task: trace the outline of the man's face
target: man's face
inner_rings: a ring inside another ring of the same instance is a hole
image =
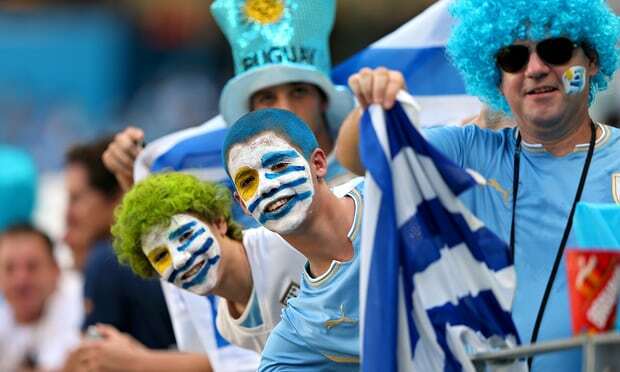
[[[302,154],[282,137],[270,131],[262,133],[242,144],[235,144],[229,151],[227,166],[232,177],[239,197],[247,209],[256,220],[270,230],[282,234],[286,234],[296,230],[306,218],[308,214],[314,193],[314,188],[310,166]]]
[[[66,235],[65,239],[68,245],[74,249],[86,249],[96,240],[107,236],[113,220],[113,211],[116,204],[116,199],[107,196],[102,192],[96,189],[89,184],[87,169],[83,165],[75,163],[68,165],[65,171],[65,183],[68,194],[68,204],[66,214]]]
[[[220,257],[220,244],[211,229],[216,229],[213,225],[205,223],[195,216],[188,214],[177,214],[172,217],[168,226],[158,226],[151,229],[142,237],[142,248],[143,252],[153,267],[163,279],[179,287],[200,295],[204,295],[211,291],[217,282]]]
[[[38,320],[42,314],[46,302],[55,290],[59,275],[59,270],[49,251],[45,241],[37,235],[29,233],[16,233],[7,235],[0,240],[0,288],[7,302],[12,309],[18,322],[23,323],[30,323]]]
[[[540,58],[535,50],[535,43],[528,41],[516,41],[515,45],[527,45],[531,51],[528,62],[524,68],[514,73],[502,72],[501,90],[505,97],[519,125],[529,127],[543,139],[547,136],[551,139],[553,135],[571,128],[562,128],[566,122],[582,111],[587,113],[588,101],[588,90],[590,78],[598,72],[596,64],[589,59],[581,47],[575,49],[569,61],[562,65],[555,65],[547,63]],[[583,88],[569,90],[565,89],[565,82],[575,75],[575,71],[582,71],[585,67],[585,74],[582,74]]]
[[[250,106],[252,111],[260,109],[271,108],[277,108],[287,110],[292,112],[302,119],[307,124],[317,137],[326,130],[325,116],[326,104],[325,99],[317,86],[307,83],[287,83],[266,88],[258,91],[253,94],[250,99]]]

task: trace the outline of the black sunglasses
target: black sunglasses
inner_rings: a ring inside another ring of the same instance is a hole
[[[536,44],[535,49],[538,56],[543,62],[553,65],[562,65],[568,62],[573,57],[573,52],[579,45],[567,38],[563,37],[544,39]],[[523,45],[511,45],[501,48],[496,56],[497,65],[504,71],[508,73],[515,73],[520,71],[527,65],[531,51],[529,46]]]

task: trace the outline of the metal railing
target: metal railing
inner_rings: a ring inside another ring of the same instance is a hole
[[[583,363],[582,372],[607,372],[620,371],[620,333],[615,332],[611,333],[592,335],[584,335],[562,340],[541,342],[534,344],[522,346],[505,350],[478,353],[473,355],[471,359],[477,371],[499,371],[514,363],[518,360],[542,354],[556,352],[576,348],[581,348],[583,355],[582,361]]]

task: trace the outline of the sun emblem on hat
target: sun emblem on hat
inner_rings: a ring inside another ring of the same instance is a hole
[[[247,0],[243,8],[245,14],[248,19],[263,24],[269,24],[277,22],[282,16],[284,12],[284,0]]]

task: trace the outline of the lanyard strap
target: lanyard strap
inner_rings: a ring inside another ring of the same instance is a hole
[[[596,128],[593,122],[591,122],[591,136],[588,151],[582,171],[579,183],[569,215],[566,224],[560,244],[557,250],[553,266],[547,282],[543,296],[537,314],[530,342],[533,343],[537,341],[539,331],[548,300],[559,266],[572,226],[576,205],[581,198],[590,165],[593,155],[596,139]],[[519,132],[517,138],[514,159],[512,218],[510,237],[510,252],[514,263],[515,248],[516,220],[516,204],[519,185],[520,162],[521,146],[521,137]],[[533,357],[528,357],[528,367],[531,368]]]

